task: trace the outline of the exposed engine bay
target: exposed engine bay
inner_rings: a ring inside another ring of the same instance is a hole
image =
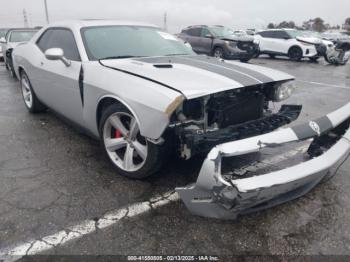
[[[216,145],[229,141],[233,141],[270,132],[297,119],[302,107],[298,105],[283,105],[278,113],[273,113],[268,104],[272,101],[276,101],[276,87],[269,85],[248,87],[218,93],[211,95],[190,100],[185,100],[173,115],[169,127],[173,129],[178,140],[180,156],[183,158],[188,159],[199,153],[206,153]]]

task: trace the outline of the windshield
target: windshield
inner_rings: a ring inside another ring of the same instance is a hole
[[[10,37],[9,42],[26,42],[30,40],[36,32],[37,31],[12,31]]]
[[[87,53],[90,60],[96,60],[111,57],[119,58],[128,57],[160,56],[175,55],[191,55],[195,53],[179,39],[172,35],[157,28],[137,26],[103,26],[99,27],[88,27],[82,29],[82,36]]]
[[[217,37],[225,37],[234,35],[234,31],[226,27],[222,27],[216,26],[214,27],[210,27],[210,31]]]
[[[303,37],[308,36],[304,33],[306,32],[295,30],[286,30],[287,33],[293,38],[299,37]]]

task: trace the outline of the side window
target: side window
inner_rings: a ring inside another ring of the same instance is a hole
[[[64,52],[64,54],[66,58],[74,61],[81,61],[77,46],[75,40],[73,33],[70,30],[66,29],[49,29],[41,36],[37,43],[38,46],[44,53],[47,49],[52,48],[61,48]]]
[[[42,52],[46,52],[45,51],[50,48],[49,46],[48,48],[49,41],[53,30],[48,30],[44,32],[41,36],[37,42],[37,46],[41,49]]]
[[[256,33],[258,34],[265,38],[271,38],[272,37],[272,33],[271,35],[272,31],[264,31],[262,32]]]
[[[205,37],[207,35],[212,35],[208,29],[206,28],[202,28],[201,33],[201,37]]]
[[[284,31],[275,31],[274,38],[281,39],[285,39],[283,38],[289,37],[287,33]]]
[[[191,28],[187,30],[187,34],[191,36],[195,36],[199,37],[201,34],[201,28]]]

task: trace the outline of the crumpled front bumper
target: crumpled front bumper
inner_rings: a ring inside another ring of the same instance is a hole
[[[218,145],[211,150],[204,162],[197,180],[195,184],[190,185],[176,189],[188,209],[194,214],[207,217],[225,219],[234,219],[239,215],[265,209],[299,197],[307,193],[322,180],[335,174],[339,167],[349,158],[350,152],[350,102],[341,108],[325,116],[310,122],[293,127],[285,128],[266,134],[241,140]],[[259,151],[264,148],[280,146],[287,143],[305,140],[312,138],[319,139],[325,136],[333,137],[335,131],[340,135],[325,152],[310,160],[288,168],[266,174],[236,179],[226,177],[221,171],[222,158],[242,155]]]

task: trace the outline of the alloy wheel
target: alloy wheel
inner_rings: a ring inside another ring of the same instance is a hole
[[[128,172],[134,172],[142,168],[147,159],[148,147],[148,143],[146,139],[140,135],[140,130],[135,117],[128,113],[122,112],[117,112],[108,117],[108,118],[105,122],[103,130],[103,137],[104,143],[107,153],[114,164],[118,166],[121,169]]]
[[[222,58],[223,57],[223,53],[221,49],[220,48],[216,48],[218,49],[215,49],[214,53],[214,57],[218,58]]]
[[[21,85],[23,98],[25,103],[28,108],[32,108],[33,104],[33,97],[29,82],[27,78],[23,76],[21,79]]]

